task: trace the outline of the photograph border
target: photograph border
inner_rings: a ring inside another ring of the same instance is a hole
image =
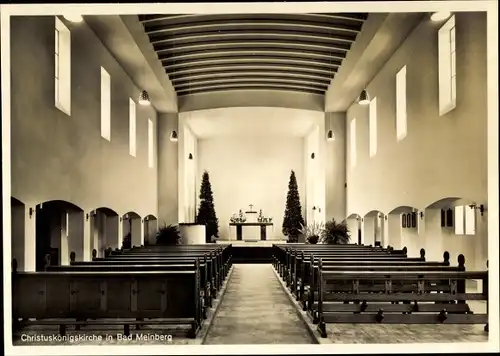
[[[471,0],[467,1],[407,1],[325,2],[225,3],[178,3],[74,4],[0,4],[1,25],[2,145],[3,246],[4,277],[4,327],[5,355],[49,355],[152,354],[156,355],[167,354],[175,355],[186,354],[254,354],[258,353],[275,354],[285,353],[298,354],[324,353],[328,354],[389,353],[431,353],[499,352],[499,242],[498,137],[498,0]],[[382,13],[413,12],[432,12],[445,10],[455,12],[487,12],[487,140],[488,244],[489,268],[489,341],[484,343],[386,344],[287,345],[200,345],[162,345],[56,346],[13,346],[11,324],[12,313],[11,288],[11,213],[10,208],[11,186],[11,158],[10,135],[11,123],[10,24],[10,15],[61,15],[65,13],[77,12],[82,15],[113,15],[169,13],[195,13],[199,14],[220,13],[246,13],[351,12]]]

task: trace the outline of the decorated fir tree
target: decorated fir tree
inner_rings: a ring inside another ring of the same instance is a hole
[[[204,171],[202,178],[202,180],[199,198],[200,198],[200,202],[197,216],[196,217],[196,223],[206,225],[206,242],[212,242],[212,237],[218,237],[218,220],[215,212],[213,198],[213,194],[211,188],[211,184],[209,180],[209,175],[207,171]]]
[[[283,234],[288,237],[288,242],[296,242],[301,229],[304,224],[304,218],[303,220],[301,205],[299,196],[297,180],[296,179],[295,173],[292,169],[289,182],[285,213],[283,221],[282,230]]]

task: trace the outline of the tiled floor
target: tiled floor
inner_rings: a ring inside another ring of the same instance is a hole
[[[484,333],[484,324],[467,325],[453,324],[361,324],[328,324],[327,331],[329,340],[334,343],[351,344],[366,344],[377,343],[381,344],[400,343],[446,343],[469,342],[488,342],[488,333]],[[469,301],[468,305],[474,313],[486,313],[486,303],[483,301]],[[477,290],[468,289],[469,294]]]
[[[312,344],[313,342],[305,326],[288,300],[274,274],[271,264],[235,264],[233,274],[228,284],[228,288],[220,307],[206,338],[204,344]]]

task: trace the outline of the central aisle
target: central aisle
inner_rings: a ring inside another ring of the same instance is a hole
[[[204,344],[313,344],[312,339],[307,330],[282,288],[273,271],[271,264],[233,264],[234,269],[227,286],[227,290],[205,340]]]

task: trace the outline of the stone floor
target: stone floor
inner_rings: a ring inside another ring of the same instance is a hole
[[[233,264],[234,270],[225,295],[211,327],[208,331],[204,344],[310,344],[314,343],[305,326],[288,299],[274,273],[271,264]]]
[[[352,344],[381,344],[404,343],[456,343],[488,342],[488,333],[484,333],[484,324],[478,324],[465,325],[455,324],[367,324],[331,324],[327,326],[328,339],[333,343]],[[474,313],[486,313],[486,303],[483,301],[471,301],[467,303]],[[477,290],[468,290],[469,294]]]

